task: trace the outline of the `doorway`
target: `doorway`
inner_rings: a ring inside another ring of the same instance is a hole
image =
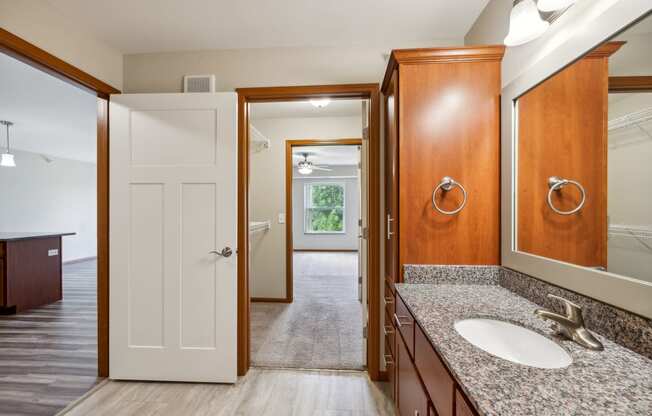
[[[366,307],[368,311],[367,342],[364,348],[366,359],[366,367],[372,379],[377,380],[381,377],[379,354],[380,349],[379,324],[380,306],[379,292],[380,280],[375,278],[379,276],[379,186],[378,182],[379,156],[379,125],[378,84],[364,84],[362,85],[347,85],[238,89],[239,101],[239,226],[238,249],[241,256],[238,273],[238,374],[244,376],[252,363],[251,356],[252,349],[251,328],[252,324],[250,302],[252,287],[249,256],[253,248],[250,239],[250,231],[253,224],[269,220],[282,221],[287,229],[288,212],[282,212],[283,217],[265,218],[250,218],[251,196],[249,186],[251,170],[250,147],[256,146],[249,138],[257,133],[250,131],[251,104],[275,102],[307,102],[312,99],[362,99],[367,103],[363,115],[366,126],[362,131],[362,147],[366,147],[365,156],[367,163],[366,189],[368,193],[364,210],[368,223],[364,224],[365,243],[368,248],[368,254],[362,263],[362,267],[371,277],[366,292]],[[291,303],[295,295],[292,284],[284,287],[290,287],[274,300],[279,303]],[[283,244],[287,264],[294,265],[294,251]],[[286,273],[286,282],[293,276]],[[307,137],[299,135],[288,138]]]

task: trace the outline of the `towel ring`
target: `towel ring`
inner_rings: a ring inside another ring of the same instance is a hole
[[[547,202],[550,208],[556,213],[560,215],[571,215],[576,213],[582,209],[585,203],[586,199],[586,193],[584,188],[579,182],[554,176],[551,176],[548,181],[549,190],[547,196]],[[577,187],[581,194],[581,200],[579,204],[573,209],[568,211],[563,211],[558,209],[553,205],[552,200],[552,195],[554,191],[560,192],[562,188],[569,184],[573,185]]]
[[[467,202],[467,192],[463,186],[452,178],[445,175],[433,191],[432,196],[432,200],[433,208],[445,215],[454,215],[460,212],[465,206]],[[456,187],[459,187],[463,194],[463,200],[459,207],[455,209],[450,211],[444,210],[439,207],[436,202],[436,194],[441,188],[442,192],[447,192],[451,190]]]

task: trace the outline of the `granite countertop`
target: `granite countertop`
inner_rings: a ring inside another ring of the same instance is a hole
[[[40,238],[55,237],[75,235],[77,233],[71,232],[0,232],[0,241],[13,241],[18,240]]]
[[[405,283],[396,285],[397,290],[461,387],[481,415],[538,415],[652,415],[652,360],[619,345],[600,335],[595,334],[604,345],[604,352],[590,351],[570,341],[557,338],[549,323],[533,314],[537,305],[498,285],[476,284],[461,284]],[[473,317],[490,317],[518,324],[552,338],[571,354],[573,363],[564,369],[541,369],[518,364],[493,356],[469,343],[456,332],[453,326],[456,321]]]

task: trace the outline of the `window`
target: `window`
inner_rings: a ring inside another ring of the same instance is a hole
[[[345,188],[344,184],[315,182],[305,184],[305,206],[304,210],[305,224],[305,233],[345,233],[344,217],[345,213]]]

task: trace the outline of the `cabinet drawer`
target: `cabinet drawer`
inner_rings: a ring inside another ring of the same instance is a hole
[[[395,297],[395,303],[396,311],[394,315],[394,323],[398,331],[402,336],[405,342],[408,351],[411,357],[414,357],[414,333],[415,321],[408,309],[398,294]]]
[[[385,319],[383,329],[383,333],[385,338],[386,346],[389,345],[391,352],[395,354],[395,341],[396,329],[394,325],[393,319],[393,315],[392,315],[385,311]]]
[[[476,416],[476,413],[466,399],[464,394],[460,390],[456,388],[455,393],[455,402],[456,416]]]
[[[406,348],[405,343],[401,340],[397,338],[397,403],[400,416],[428,416],[428,398],[426,393],[423,388],[416,370]]]
[[[447,370],[420,327],[415,327],[415,364],[439,416],[453,416],[454,406],[453,400],[455,387],[454,382]]]

